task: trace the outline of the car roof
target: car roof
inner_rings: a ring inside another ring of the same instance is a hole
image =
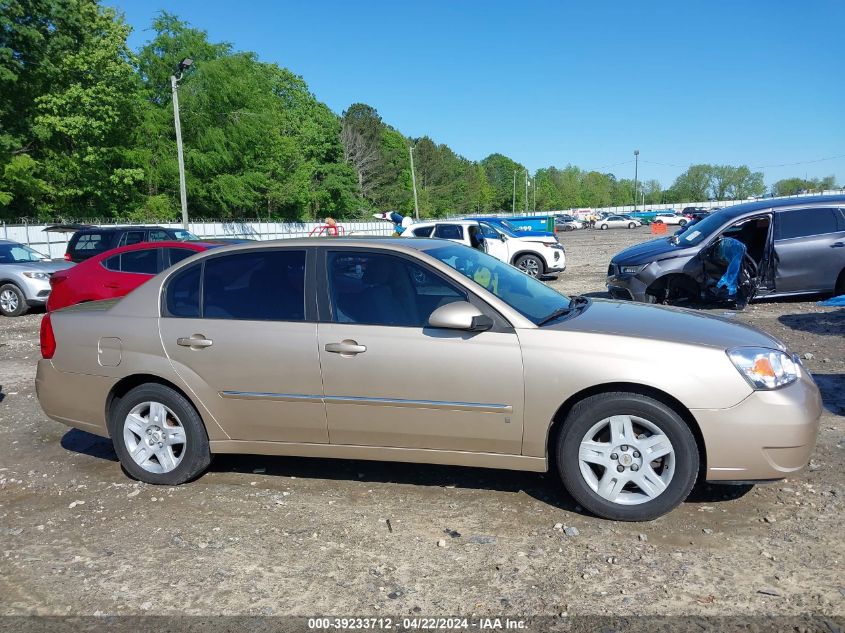
[[[845,204],[845,195],[817,195],[813,196],[804,196],[789,198],[764,199],[730,206],[724,208],[718,209],[719,212],[732,217],[763,210],[812,205],[820,204],[827,205],[840,205]]]
[[[171,230],[169,231],[180,230],[154,225],[130,225],[126,226],[110,226],[106,227],[98,226],[89,226],[78,229],[77,233],[105,232],[109,232],[129,230],[143,230],[152,229]]]

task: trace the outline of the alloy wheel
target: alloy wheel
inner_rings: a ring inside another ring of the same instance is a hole
[[[7,289],[0,292],[0,309],[6,313],[13,313],[19,308],[19,299],[18,294],[9,289]]]
[[[591,427],[581,441],[579,449],[579,466],[581,474],[588,486],[603,499],[621,505],[637,505],[651,501],[664,492],[672,480],[675,470],[675,452],[670,440],[657,425],[641,417],[622,415],[617,415],[603,419]]]
[[[536,258],[530,257],[525,257],[520,260],[518,267],[529,276],[535,277],[539,275],[541,267],[540,262]]]
[[[185,454],[187,440],[185,430],[181,422],[171,409],[157,401],[138,403],[125,418],[123,426],[123,439],[127,450],[132,460],[147,472],[160,474],[170,472],[177,468]]]

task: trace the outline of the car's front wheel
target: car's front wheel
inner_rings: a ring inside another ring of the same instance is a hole
[[[542,261],[538,256],[530,254],[526,254],[517,258],[515,262],[515,266],[527,274],[533,277],[536,277],[544,273],[544,266]]]
[[[628,228],[631,229],[633,229],[637,227],[636,223],[632,222],[628,224]]]
[[[208,438],[201,418],[191,403],[181,394],[168,386],[152,383],[134,388],[116,402],[110,414],[110,431],[115,450],[126,472],[133,477],[150,484],[176,485],[189,481],[204,471],[211,461]]]
[[[679,222],[679,226],[683,227],[689,222],[685,219],[681,219]]]
[[[579,504],[596,515],[613,520],[632,521],[652,520],[670,511],[686,499],[696,480],[699,464],[697,444],[689,427],[675,411],[660,401],[637,393],[613,392],[588,397],[575,405],[566,418],[557,439],[557,463],[560,476],[566,489]]]
[[[15,284],[9,283],[0,286],[0,313],[8,317],[15,317],[24,314],[28,308],[25,297],[21,289]]]

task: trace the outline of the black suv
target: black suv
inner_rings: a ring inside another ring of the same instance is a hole
[[[185,229],[175,229],[156,226],[123,226],[121,227],[85,227],[75,232],[69,241],[64,258],[75,263],[81,262],[104,251],[123,246],[144,242],[171,241],[190,241],[199,239],[194,235]]]
[[[721,282],[728,268],[722,243],[728,238],[740,243],[741,263],[738,279],[738,298],[769,297],[816,293],[845,293],[845,195],[829,195],[757,201],[733,206],[717,211],[670,237],[652,240],[626,249],[612,258],[608,271],[607,288],[614,298],[649,302],[670,303],[686,300],[702,300],[720,299],[724,286]]]

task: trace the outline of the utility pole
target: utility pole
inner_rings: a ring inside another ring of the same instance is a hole
[[[533,212],[536,213],[536,183],[537,179],[536,175],[535,175],[533,183],[533,190],[532,188],[533,196]]]
[[[419,220],[418,199],[417,194],[413,154],[414,146],[409,146],[410,161],[412,174],[412,181],[414,201],[415,217],[417,221]]]
[[[637,210],[637,205],[638,201],[637,197],[638,189],[638,162],[639,150],[635,148],[634,152],[635,160],[635,182],[634,199],[635,213]]]
[[[518,171],[519,170],[514,170],[513,177],[513,193],[512,212],[515,216],[515,205],[516,185],[516,175]]]
[[[525,212],[527,215],[529,209],[528,202],[529,198],[528,197],[528,188],[529,186],[528,171],[526,168],[524,173],[525,179]]]
[[[186,231],[189,230],[189,225],[184,160],[178,96],[178,84],[181,79],[185,70],[192,66],[193,60],[188,57],[179,62],[177,72],[170,77],[172,89],[172,96],[174,111],[175,130],[177,145],[177,152],[179,175],[181,208],[183,227]]]

